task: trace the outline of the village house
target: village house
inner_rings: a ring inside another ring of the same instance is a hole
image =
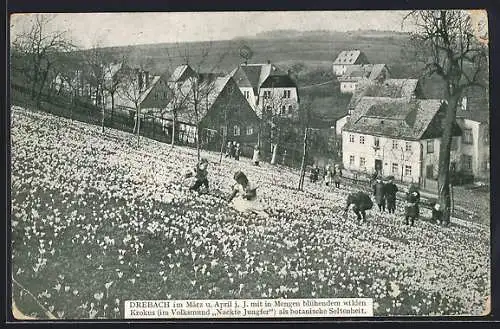
[[[382,82],[389,77],[389,70],[385,64],[363,64],[359,65],[349,65],[346,69],[344,73],[337,79],[340,83],[340,89],[341,93],[354,93],[357,87],[361,82],[368,81],[373,81],[378,83]]]
[[[489,180],[490,174],[490,159],[489,116],[489,112],[486,110],[488,106],[488,99],[482,95],[477,95],[474,90],[469,90],[462,98],[457,111],[457,121],[462,129],[462,135],[459,142],[452,145],[460,148],[461,157],[458,161],[452,162],[452,167],[465,173],[472,174],[476,180]]]
[[[348,67],[353,65],[357,65],[370,64],[365,54],[359,50],[355,49],[353,50],[345,50],[341,52],[334,61],[332,66],[333,72],[336,76],[341,76],[345,74]]]
[[[457,108],[457,122],[462,129],[462,136],[458,138],[452,143],[452,147],[458,149],[461,157],[451,160],[451,169],[466,175],[470,175],[474,180],[489,180],[490,173],[489,150],[490,146],[489,135],[489,97],[488,88],[483,86],[474,86],[464,89]],[[421,86],[423,97],[428,98],[445,98],[444,83],[442,79],[437,76],[432,76],[421,80]]]
[[[299,98],[297,85],[290,76],[289,72],[285,72],[281,70],[275,65],[269,62],[266,64],[241,64],[229,74],[235,80],[243,94],[251,106],[261,118],[265,110],[270,112],[274,115],[285,116],[296,116],[299,108]]]
[[[380,97],[363,97],[357,104],[355,109],[342,131],[342,143],[343,163],[346,169],[359,172],[370,173],[377,171],[383,175],[392,175],[401,181],[419,183],[424,188],[433,190],[437,189],[436,170],[438,163],[440,142],[442,134],[441,120],[446,109],[446,105],[442,100]],[[462,134],[458,123],[454,128],[453,134],[456,138]],[[459,150],[454,150],[451,156],[453,160],[460,157]]]
[[[406,98],[421,98],[421,93],[418,79],[387,79],[381,82],[377,81],[368,80],[360,82],[352,96],[347,108],[347,114],[337,120],[336,127],[336,134],[340,136],[343,128],[360,99],[365,96],[372,97]]]
[[[137,109],[148,95],[149,95],[154,87],[158,88],[158,83],[161,79],[164,84],[161,76],[157,75],[153,75],[148,71],[137,68],[125,67],[120,70],[120,74],[124,74],[128,80],[122,81],[114,97],[114,107],[119,112],[127,113],[131,116],[135,115]],[[106,93],[104,107],[109,110],[112,106],[111,95],[107,94]],[[157,89],[154,90],[158,93]]]
[[[175,109],[179,140],[188,143],[194,143],[198,132],[196,128],[200,128],[199,135],[205,143],[219,145],[223,135],[226,140],[240,142],[247,153],[257,143],[258,137],[259,118],[244,96],[231,76],[222,77],[215,74],[204,75],[199,74],[194,77],[186,79],[178,89],[172,89],[171,99],[162,115],[162,119],[167,121],[171,126]],[[194,108],[195,96],[193,96],[193,79],[197,79],[197,100],[198,116]],[[174,100],[182,100],[182,102],[176,104]]]

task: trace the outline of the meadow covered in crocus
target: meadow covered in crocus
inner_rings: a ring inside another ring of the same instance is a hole
[[[201,152],[209,161],[210,193],[202,195],[188,191],[189,183],[182,178],[184,172],[196,164],[196,151],[141,138],[139,148],[135,136],[108,128],[103,135],[97,127],[15,107],[12,112],[11,151],[12,238],[13,278],[33,294],[44,307],[57,317],[67,319],[123,318],[123,301],[133,299],[287,298],[374,297],[375,315],[478,315],[483,312],[490,285],[489,227],[480,225],[440,227],[427,222],[418,222],[415,227],[402,226],[402,209],[399,205],[395,216],[370,210],[367,224],[358,224],[351,212],[346,218],[341,213],[348,189],[333,190],[306,182],[304,191],[295,190],[298,180],[298,171],[263,164],[261,168],[252,166],[249,159],[239,161],[224,159],[220,165],[217,153]],[[269,208],[270,218],[264,219],[235,212],[223,198],[231,192],[233,172],[242,169],[258,187],[258,193]],[[44,314],[25,292],[13,286],[15,303],[29,315],[44,318]]]

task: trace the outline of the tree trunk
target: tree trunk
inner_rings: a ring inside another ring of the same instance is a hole
[[[101,105],[102,109],[102,110],[101,129],[102,127],[101,132],[104,133],[105,129],[105,106],[103,101]]]
[[[111,93],[111,122],[113,122],[114,114],[114,105],[115,107],[114,98],[114,93],[115,92]]]
[[[440,205],[443,210],[443,221],[448,222],[450,218],[451,199],[450,198],[450,174],[449,176],[451,144],[453,128],[456,116],[456,111],[458,100],[460,96],[460,93],[456,93],[452,86],[452,90],[449,94],[448,101],[443,124],[443,135],[441,141],[439,155],[439,163],[438,184],[439,192],[438,196]]]
[[[141,124],[140,116],[140,104],[137,108],[137,144],[139,147],[140,131],[140,122]]]
[[[73,90],[70,94],[70,120],[73,121],[74,101],[74,92]]]
[[[173,148],[175,144],[176,125],[176,113],[174,110],[172,118],[172,132],[171,147]]]
[[[47,66],[47,68],[43,75],[43,77],[40,83],[40,85],[37,93],[36,102],[37,108],[40,109],[41,107],[41,100],[43,89],[44,86],[47,78],[50,67],[51,66]]]
[[[200,129],[199,129],[200,127],[198,123],[196,126],[196,141],[197,157],[197,161],[199,162],[201,157],[200,154]]]
[[[271,164],[274,165],[276,164],[277,158],[278,145],[276,142],[275,144],[271,144],[273,145],[273,149],[272,154]]]
[[[304,181],[305,177],[306,169],[306,161],[307,155],[308,141],[307,143],[308,135],[308,128],[305,128],[304,132],[303,149],[303,153],[300,172],[299,186],[299,190],[303,190]]]
[[[224,148],[226,141],[226,135],[224,132],[222,136],[221,143],[220,154],[219,163],[222,163],[223,154]]]

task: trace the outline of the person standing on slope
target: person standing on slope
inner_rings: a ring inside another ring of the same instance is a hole
[[[420,194],[416,185],[412,183],[409,188],[408,192],[406,194],[405,220],[405,225],[411,224],[413,226],[415,220],[419,218],[419,210]]]
[[[387,203],[387,207],[388,211],[391,215],[395,213],[396,205],[396,195],[398,191],[398,190],[397,186],[393,183],[393,178],[391,175],[388,179],[387,183],[385,184],[384,193]]]
[[[258,145],[257,144],[254,148],[253,156],[252,160],[255,166],[259,166],[260,160],[260,150]]]
[[[378,205],[379,211],[380,211],[384,212],[386,203],[384,189],[385,189],[384,184],[380,178],[377,178],[375,183],[373,186],[373,194],[375,198],[376,204]]]

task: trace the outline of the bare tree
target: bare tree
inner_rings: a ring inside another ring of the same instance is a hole
[[[233,86],[230,86],[229,89],[228,93],[226,96],[226,98],[222,107],[223,111],[223,117],[224,127],[221,140],[221,144],[220,153],[219,163],[222,163],[223,153],[227,135],[229,130],[229,125],[230,111],[232,106],[235,106],[231,103],[233,94],[235,91]]]
[[[123,72],[126,61],[125,57],[123,57],[117,61],[106,61],[103,68],[104,74],[104,81],[102,87],[103,91],[109,95],[111,102],[111,119],[112,121],[114,116],[115,102],[115,98],[121,86],[124,81],[126,76]],[[103,130],[104,128],[104,111],[103,113]]]
[[[269,140],[271,147],[272,155],[271,160],[271,164],[275,165],[277,161],[278,150],[281,143],[282,135],[281,137],[282,130],[290,123],[283,116],[285,110],[286,112],[288,104],[283,96],[279,94],[278,90],[272,87],[268,90],[264,91],[263,97],[262,112],[263,124],[269,127]]]
[[[309,149],[309,138],[311,115],[311,109],[312,99],[306,99],[302,101],[299,114],[300,114],[299,119],[302,124],[302,128],[304,132],[303,139],[303,151],[300,170],[300,175],[298,187],[299,191],[303,189],[306,171],[306,167]]]
[[[218,54],[215,58],[210,58],[213,43],[209,43],[207,47],[201,50],[198,55],[194,57],[188,48],[184,48],[184,53],[183,57],[186,64],[192,65],[196,75],[187,79],[180,89],[181,96],[186,98],[186,105],[192,122],[194,122],[196,131],[196,145],[198,162],[200,159],[200,148],[201,126],[201,121],[211,105],[213,101],[213,94],[216,88],[216,79],[220,71],[221,65],[227,53]]]
[[[442,122],[443,131],[439,154],[439,172],[438,176],[439,202],[443,211],[444,220],[448,222],[450,215],[450,155],[453,127],[456,120],[457,105],[464,90],[473,86],[484,86],[480,83],[487,75],[487,46],[479,41],[473,34],[470,14],[464,10],[427,10],[425,11],[413,11],[406,17],[403,23],[407,20],[411,20],[417,30],[411,36],[417,58],[425,64],[424,71],[428,76],[436,74],[444,80],[445,97],[447,105],[447,109]]]
[[[139,146],[140,131],[140,127],[141,119],[140,121],[141,112],[140,103],[142,95],[144,90],[142,81],[140,77],[141,71],[140,69],[134,69],[128,68],[122,72],[123,83],[121,87],[118,91],[124,98],[131,102],[134,107],[135,111],[135,120],[133,132],[137,134],[137,142]]]
[[[46,14],[32,14],[30,21],[30,25],[27,30],[21,33],[15,37],[12,43],[13,51],[19,55],[18,59],[22,59],[22,63],[13,63],[14,67],[16,64],[24,66],[23,72],[30,84],[30,96],[32,100],[36,102],[37,109],[41,104],[41,97],[51,72],[57,59],[57,54],[72,51],[75,47],[67,36],[67,31],[56,30],[51,32],[50,26],[53,20],[53,16]]]
[[[59,86],[58,94],[64,90],[67,92],[68,100],[68,104],[70,112],[70,119],[73,120],[73,114],[74,110],[75,100],[78,94],[79,88],[79,80],[82,72],[81,65],[81,58],[78,56],[67,56],[65,60],[61,63],[58,76],[60,78],[61,86]]]

